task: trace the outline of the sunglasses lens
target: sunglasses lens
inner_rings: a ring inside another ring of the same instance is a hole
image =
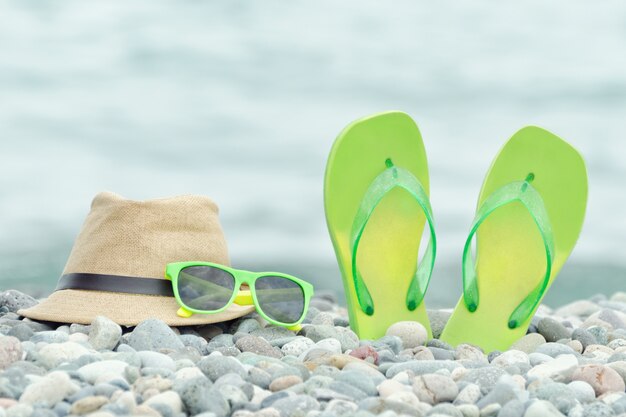
[[[181,270],[178,277],[177,285],[178,293],[182,302],[188,307],[196,310],[209,311],[218,310],[224,307],[232,297],[234,289],[235,281],[234,277],[228,272],[218,268],[207,266],[190,266]]]
[[[302,288],[295,282],[283,277],[275,276],[264,276],[257,279],[255,283],[255,290],[260,309],[270,318],[280,323],[290,324],[298,321],[304,313],[304,293]]]

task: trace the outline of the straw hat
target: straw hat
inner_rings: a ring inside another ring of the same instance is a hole
[[[110,192],[102,192],[93,199],[91,209],[76,240],[56,289],[48,298],[32,308],[19,310],[18,314],[33,319],[60,322],[89,324],[98,315],[106,316],[121,325],[133,326],[148,318],[157,318],[172,326],[195,325],[229,320],[254,312],[254,306],[241,306],[234,304],[226,311],[218,314],[198,314],[183,319],[176,314],[179,307],[172,293],[171,282],[163,277],[166,263],[179,261],[200,260],[228,265],[229,261],[226,244],[218,217],[218,207],[207,197],[193,195],[144,201],[132,201]]]

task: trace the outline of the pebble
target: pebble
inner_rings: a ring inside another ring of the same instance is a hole
[[[80,344],[73,342],[66,342],[64,343],[54,343],[43,346],[38,353],[38,357],[41,364],[48,369],[54,368],[63,363],[75,360],[82,356],[90,353],[90,350]]]
[[[298,336],[293,340],[285,344],[281,348],[281,350],[284,355],[289,355],[298,357],[310,348],[316,344],[310,339],[306,337]]]
[[[545,338],[541,334],[537,333],[529,333],[521,338],[512,345],[511,348],[512,349],[521,351],[527,354],[534,352],[540,346],[546,343]]]
[[[452,402],[457,396],[459,392],[456,383],[450,377],[437,374],[425,374],[415,378],[413,385],[413,391],[421,401],[425,402],[432,405],[442,402]]]
[[[45,404],[49,407],[78,391],[78,386],[72,382],[67,373],[60,371],[56,371],[49,374],[28,386],[19,398],[20,403],[28,404],[32,405],[37,404]]]
[[[83,366],[77,370],[77,373],[85,380],[92,384],[96,383],[96,381],[108,378],[113,379],[117,377],[122,377],[126,368],[129,366],[127,362],[116,360],[106,360],[104,361],[98,361]]]
[[[501,368],[497,367],[484,367],[470,370],[467,374],[462,380],[468,382],[473,383],[479,386],[483,395],[491,391],[497,382],[505,373]]]
[[[578,361],[574,355],[569,354],[565,355],[562,355],[557,358],[535,366],[527,372],[527,377],[530,379],[552,378],[556,380],[562,380],[570,377],[578,365]]]
[[[143,404],[153,407],[157,404],[163,404],[167,406],[174,414],[178,414],[182,412],[183,405],[179,394],[173,391],[166,391],[155,395],[146,400]]]
[[[392,324],[387,330],[385,335],[389,336],[396,336],[401,340],[404,348],[413,348],[425,344],[427,337],[427,332],[425,328],[421,323],[412,321],[403,321]]]
[[[155,351],[161,349],[170,349],[175,350],[182,349],[184,345],[175,332],[162,321],[157,319],[148,319],[138,324],[130,334],[128,338],[128,345],[137,351],[148,350]]]
[[[6,369],[10,365],[15,362],[21,359],[23,352],[21,343],[19,339],[15,337],[11,336],[0,336],[0,370]]]
[[[539,333],[543,336],[547,342],[557,342],[558,340],[565,339],[570,337],[570,331],[558,321],[550,317],[545,317],[538,321],[537,329]]]
[[[122,330],[120,326],[111,320],[103,316],[98,316],[92,321],[88,335],[88,340],[92,347],[97,350],[113,350],[119,342],[122,334]]]
[[[524,412],[524,417],[562,417],[563,415],[555,406],[548,401],[542,400],[537,400],[530,404],[525,413]]]
[[[365,361],[375,365],[379,365],[379,355],[373,347],[369,345],[365,345],[357,348],[351,351],[350,351],[349,355]]]
[[[290,387],[294,385],[302,383],[303,381],[301,377],[294,375],[287,375],[274,379],[269,385],[269,390],[273,392],[281,391]]]
[[[597,396],[610,392],[624,392],[626,388],[624,381],[620,375],[613,369],[609,367],[596,364],[592,364],[588,365],[584,365],[577,368],[572,375],[572,380],[577,381],[583,381],[588,383],[594,390]]]
[[[558,343],[549,343],[551,342],[538,346],[535,350],[536,353],[542,353],[549,356],[555,358],[560,355],[569,354],[575,354],[575,351],[570,347],[566,345]]]
[[[45,343],[61,343],[69,341],[69,334],[63,332],[55,331],[43,331],[34,334],[31,338],[30,341],[34,343],[44,342]]]
[[[520,364],[529,365],[530,363],[528,356],[525,352],[518,350],[511,349],[499,355],[491,361],[491,364],[505,368],[512,365],[516,365]]]
[[[38,304],[38,301],[29,295],[28,295],[16,290],[8,290],[0,293],[0,307],[4,307],[10,312],[16,313],[19,309],[26,309],[34,306]]]
[[[215,381],[221,376],[229,372],[238,374],[240,376],[245,379],[248,376],[246,371],[239,361],[232,357],[218,355],[213,356],[208,356],[203,358],[197,365],[200,369],[211,381]]]
[[[343,352],[357,348],[359,345],[359,340],[355,333],[348,328],[331,326],[332,325],[307,325],[304,330],[305,336],[311,339],[312,341],[317,342],[321,340],[331,338],[339,341],[342,351]]]
[[[70,413],[74,415],[82,415],[87,414],[93,412],[97,410],[104,405],[108,403],[108,398],[104,396],[89,396],[76,401],[72,405],[70,409]]]
[[[594,400],[596,396],[594,388],[586,382],[580,380],[576,380],[569,383],[568,386],[572,391],[575,397],[579,402],[584,403],[590,402]]]
[[[250,352],[265,356],[276,358],[281,358],[283,355],[281,349],[273,347],[271,344],[264,339],[254,336],[247,335],[240,338],[236,341],[235,346],[242,352]]]

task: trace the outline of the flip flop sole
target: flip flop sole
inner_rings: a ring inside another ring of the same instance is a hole
[[[455,346],[461,343],[468,343],[480,346],[487,352],[507,349],[515,341],[525,334],[533,315],[513,330],[508,327],[509,316],[519,304],[543,279],[546,269],[546,255],[541,236],[534,221],[524,206],[516,202],[497,209],[486,219],[477,231],[476,265],[479,299],[479,305],[475,312],[469,312],[461,297],[441,336],[442,340]],[[584,161],[578,152],[569,144],[551,133],[533,126],[520,129],[502,149],[488,172],[480,194],[478,206],[495,190],[513,181],[522,181],[530,174],[534,175],[532,185],[541,195],[549,217],[554,237],[555,253],[550,279],[551,284],[574,247],[580,233],[585,215],[587,196],[587,175]]]
[[[413,312],[407,309],[405,300],[410,282],[415,273],[420,240],[425,224],[425,217],[419,204],[404,190],[394,189],[387,194],[373,212],[363,233],[357,256],[357,266],[374,300],[374,314],[370,317],[362,311],[356,296],[351,266],[352,258],[350,243],[352,224],[358,208],[371,182],[386,168],[385,161],[390,158],[395,165],[410,171],[420,181],[427,192],[429,188],[429,178],[425,151],[419,130],[412,119],[404,113],[395,111],[375,115],[355,121],[343,130],[337,138],[329,156],[325,177],[324,201],[327,222],[342,276],[351,326],[360,338],[373,339],[383,336],[390,325],[398,321],[418,321],[426,327],[429,337],[431,333],[425,307],[423,301]]]

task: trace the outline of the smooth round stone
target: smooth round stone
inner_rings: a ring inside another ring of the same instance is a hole
[[[296,395],[296,396],[279,399],[272,403],[272,407],[278,410],[281,416],[282,417],[292,417],[303,416],[312,410],[320,410],[320,405],[318,401],[306,395]]]
[[[19,323],[11,328],[7,334],[9,336],[13,336],[22,341],[27,341],[32,337],[34,333],[32,329],[27,325],[23,323]]]
[[[313,341],[306,337],[298,336],[293,340],[283,345],[281,349],[284,355],[299,356],[306,351],[315,344]],[[340,350],[340,343],[339,348]]]
[[[8,290],[0,293],[0,307],[6,307],[7,310],[14,313],[21,309],[26,309],[34,306],[38,304],[38,301],[29,295],[28,295],[16,290]]]
[[[344,370],[337,375],[336,380],[343,382],[347,384],[360,390],[365,393],[369,396],[374,396],[378,393],[376,385],[371,377],[366,373],[361,371],[355,370]]]
[[[442,402],[450,402],[454,400],[459,393],[456,383],[449,377],[437,374],[426,374],[415,378],[413,385],[413,391],[421,401],[425,402],[432,405]]]
[[[164,404],[168,406],[175,414],[181,413],[183,405],[179,394],[173,391],[166,391],[161,393],[154,395],[144,402],[145,405],[152,406],[156,404]]]
[[[509,350],[502,353],[490,362],[491,364],[496,366],[505,367],[513,365],[524,364],[529,365],[530,363],[528,356],[525,352],[518,350]]]
[[[590,402],[595,400],[595,392],[592,386],[586,382],[578,380],[570,382],[567,386],[573,391],[575,397],[579,402],[584,403]]]
[[[137,351],[148,350],[156,351],[160,349],[168,349],[177,350],[182,349],[184,345],[175,332],[166,324],[162,321],[157,319],[148,319],[138,324],[128,338],[128,344]]]
[[[89,396],[76,401],[71,405],[70,413],[76,415],[82,415],[90,413],[97,410],[104,405],[108,403],[108,398],[104,396]]]
[[[23,352],[21,343],[19,339],[15,337],[11,336],[0,336],[0,370],[6,369],[10,365],[15,362],[21,359]]]
[[[521,338],[512,345],[510,349],[517,350],[524,352],[528,354],[535,352],[538,347],[546,343],[545,338],[541,334],[537,333],[529,333]]]
[[[570,336],[570,331],[566,328],[561,323],[550,317],[543,317],[539,322],[537,326],[538,332],[545,338],[547,342],[555,342],[559,340],[569,338]]]
[[[427,332],[425,328],[421,323],[412,321],[403,321],[392,324],[387,330],[386,335],[399,337],[402,340],[403,348],[413,348],[417,346],[424,345],[427,339]]]
[[[276,358],[281,358],[283,354],[280,349],[274,347],[268,342],[264,339],[254,336],[247,335],[240,338],[236,341],[235,345],[240,351],[245,352],[250,352],[255,353],[259,355],[271,357]]]
[[[570,347],[566,345],[558,343],[553,343],[549,342],[544,344],[537,347],[535,351],[537,353],[542,353],[555,358],[559,355],[571,354],[575,354],[575,351]]]
[[[194,334],[183,334],[178,337],[183,343],[185,347],[190,347],[195,348],[198,352],[202,352],[208,342],[203,338]]]
[[[197,365],[203,373],[209,377],[213,382],[223,375],[230,372],[238,374],[244,379],[247,377],[247,373],[243,366],[235,358],[224,356],[214,356],[208,356],[199,361]]]
[[[158,352],[148,351],[141,351],[136,353],[141,361],[141,366],[144,368],[149,367],[153,368],[166,369],[172,371],[176,371],[176,366],[174,360],[170,357],[164,354]]]
[[[577,380],[586,382],[592,386],[597,396],[610,392],[624,392],[626,388],[624,381],[620,375],[613,369],[607,366],[597,365],[584,365],[575,370],[572,376],[572,380]]]
[[[473,383],[479,386],[483,394],[487,394],[494,387],[497,382],[505,373],[501,368],[497,367],[484,367],[470,370],[467,375],[463,377],[462,381]]]
[[[111,350],[115,348],[119,342],[123,331],[119,325],[108,318],[103,316],[98,316],[92,321],[89,332],[89,342],[94,349],[99,350]]]
[[[455,352],[453,351],[435,347],[428,347],[427,349],[429,350],[434,359],[439,360],[447,360],[451,361],[455,360]],[[425,354],[424,354],[423,356],[429,356]],[[417,346],[420,347],[422,346]]]
[[[64,362],[69,362],[77,359],[81,356],[89,354],[90,352],[87,348],[82,345],[72,342],[66,342],[64,343],[54,343],[43,346],[39,352],[39,360],[44,367],[51,369],[56,367]]]
[[[350,415],[358,410],[358,406],[354,402],[345,400],[338,399],[334,399],[329,401],[325,408],[325,412],[331,413],[338,416]]]
[[[309,325],[304,328],[305,335],[313,341],[316,342],[330,338],[335,339],[340,342],[341,348],[343,352],[357,348],[359,345],[359,340],[355,333],[348,328],[331,326],[329,325]]]
[[[440,403],[431,408],[428,413],[428,416],[442,416],[459,417],[463,417],[462,413],[454,406],[452,404],[444,403]]]
[[[349,355],[376,365],[378,365],[379,359],[379,355],[377,351],[373,347],[369,345],[365,345],[357,348],[351,351],[350,351]]]
[[[574,371],[578,365],[578,361],[574,355],[562,355],[554,359],[535,366],[527,372],[527,377],[530,379],[553,378],[556,380],[563,380],[568,378]]]
[[[395,336],[384,336],[372,342],[372,346],[380,353],[381,350],[387,349],[391,350],[394,354],[398,354],[403,348],[402,341],[399,337]]]
[[[302,383],[303,381],[301,377],[294,375],[287,375],[274,379],[269,385],[269,390],[273,392],[281,391],[298,384]]]
[[[493,404],[498,404],[499,406],[503,406],[508,402],[517,398],[517,394],[512,386],[508,384],[499,382],[494,387],[489,393],[479,400],[476,404],[481,410],[486,407]]]
[[[457,361],[461,361],[482,362],[486,363],[487,359],[484,353],[478,348],[474,346],[467,344],[461,344],[457,346],[455,352],[455,356]]]
[[[275,326],[269,325],[265,327],[257,330],[250,331],[250,335],[259,337],[264,339],[268,341],[272,346],[276,346],[281,347],[285,344],[295,339],[296,336],[294,332],[286,328]]]
[[[482,396],[480,387],[478,385],[471,383],[466,384],[456,397],[453,404],[475,404]]]
[[[28,417],[32,416],[34,409],[30,404],[17,404],[6,411],[6,417]]]
[[[376,387],[380,397],[384,398],[388,397],[396,392],[405,391],[411,391],[411,387],[394,380],[386,380],[382,382]]]
[[[102,379],[103,377],[111,379],[115,379],[116,377],[123,378],[124,372],[128,366],[128,363],[118,360],[107,360],[95,362],[85,365],[78,369],[77,373],[86,381],[92,384],[96,383],[96,381]]]
[[[589,316],[599,311],[600,311],[600,307],[592,301],[586,300],[578,300],[566,305],[561,307],[554,312],[555,315],[562,317],[571,317],[569,316],[585,317]]]
[[[455,349],[450,345],[449,344],[438,339],[431,339],[426,342],[426,346],[429,347],[433,347],[447,350],[454,351]]]
[[[524,417],[562,417],[563,415],[555,406],[548,401],[542,400],[538,400],[532,403],[531,403],[524,414]]]
[[[34,343],[44,342],[45,343],[63,343],[68,341],[69,337],[68,333],[63,332],[59,332],[55,330],[45,331],[35,333],[31,338],[30,341]]]
[[[433,353],[429,347],[422,346],[418,346],[414,348],[409,350],[411,354],[415,360],[434,360],[435,358]]]
[[[598,341],[593,333],[584,328],[580,327],[573,330],[571,338],[574,340],[578,340],[583,346],[583,350],[589,345],[595,344],[599,342]],[[602,333],[602,331],[600,330],[597,332]],[[602,329],[601,326],[597,328]]]
[[[20,402],[31,405],[38,404],[47,404],[49,407],[78,391],[78,386],[71,381],[69,376],[65,373],[60,371],[55,371],[43,377],[37,381],[26,387],[20,398]]]
[[[567,346],[568,346],[573,349],[576,353],[580,354],[583,352],[584,348],[582,344],[579,340],[569,340],[571,341],[567,342]]]
[[[613,411],[609,405],[599,402],[595,402],[593,403],[587,404],[583,406],[583,417],[610,417],[615,415]]]
[[[479,417],[480,415],[480,410],[476,405],[472,404],[461,404],[456,406],[457,410],[459,410],[463,416],[464,417]]]
[[[425,360],[421,361],[410,361],[402,363],[394,364],[386,371],[387,378],[392,378],[399,373],[404,371],[411,372],[416,375],[420,375],[434,373],[441,369],[447,369],[448,371],[452,371],[456,368],[460,368],[461,365],[453,361],[440,361],[434,360],[432,361]]]
[[[253,331],[261,329],[261,325],[260,325],[259,321],[253,318],[247,318],[249,319],[245,319],[241,320],[234,331],[234,333],[244,333],[248,334],[252,332]]]
[[[500,404],[496,403],[492,403],[492,404],[487,405],[480,409],[480,416],[483,417],[495,417],[500,414],[499,413],[502,407]]]
[[[528,355],[529,357],[529,361],[530,363],[533,367],[544,363],[552,361],[553,359],[555,359],[548,355],[541,353],[533,352]]]
[[[594,338],[597,344],[606,345],[608,342],[608,332],[605,328],[598,326],[592,326],[588,328],[587,329],[587,330]]]

